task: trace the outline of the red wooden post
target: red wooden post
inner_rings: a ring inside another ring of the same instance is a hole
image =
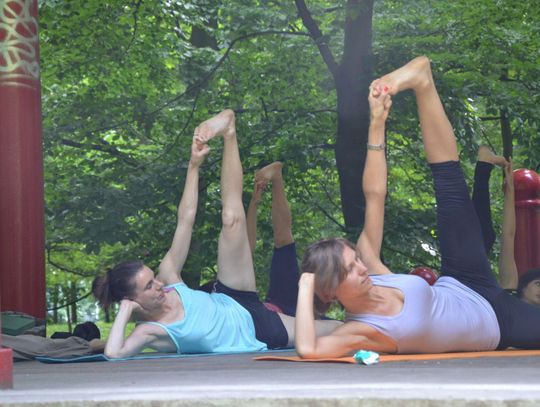
[[[516,169],[514,173],[515,199],[516,223],[515,248],[515,259],[518,270],[520,276],[532,268],[540,268],[540,175],[534,171],[526,169]]]
[[[43,173],[38,34],[37,9],[37,0],[5,0],[0,2],[0,310],[24,312],[39,318],[45,318],[44,210]]]
[[[0,389],[9,389],[13,387],[13,359],[12,350],[8,348],[2,348],[1,338],[0,341]],[[1,330],[1,320],[0,322],[0,332]]]

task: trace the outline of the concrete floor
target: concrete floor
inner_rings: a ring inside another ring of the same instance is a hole
[[[115,405],[130,406],[237,405],[273,405],[302,406],[306,405],[415,406],[453,406],[460,405],[483,406],[540,406],[540,357],[471,359],[419,362],[397,362],[366,366],[332,363],[255,362],[249,354],[189,358],[48,365],[37,362],[21,362],[14,365],[14,389],[0,391],[0,406],[101,406]]]

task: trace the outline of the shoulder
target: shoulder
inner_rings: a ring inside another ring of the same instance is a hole
[[[144,339],[145,343],[149,343],[157,339],[168,335],[165,329],[164,325],[153,321],[141,321],[137,325],[133,331],[130,336],[135,336]]]

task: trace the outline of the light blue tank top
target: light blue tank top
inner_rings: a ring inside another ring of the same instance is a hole
[[[164,324],[156,322],[145,322],[162,327],[167,333],[176,347],[178,353],[244,352],[266,350],[268,346],[256,339],[254,323],[249,312],[233,299],[225,294],[217,293],[209,294],[205,292],[191,289],[183,283],[178,283],[168,287],[175,289],[182,301],[185,313],[182,320],[168,324]]]
[[[482,351],[496,349],[500,340],[500,331],[497,319],[492,307],[482,296],[451,277],[440,277],[434,285],[430,286],[424,279],[410,275],[391,274],[393,275],[370,275],[374,285],[396,288],[402,291],[404,296],[403,310],[395,316],[383,316],[368,314],[348,314],[345,318],[367,324],[396,341],[399,353],[436,353],[458,351]]]

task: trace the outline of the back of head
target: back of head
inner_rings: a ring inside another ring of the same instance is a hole
[[[536,269],[531,269],[529,270],[519,278],[519,284],[518,282],[517,292],[519,297],[522,298],[524,293],[525,288],[534,280],[540,280],[540,268],[534,268]]]
[[[123,262],[108,270],[105,275],[96,277],[92,284],[92,292],[102,307],[106,309],[112,304],[120,301],[125,298],[129,298],[133,293],[135,287],[134,278],[138,271],[144,266],[143,262],[139,260]]]
[[[315,274],[315,292],[320,300],[320,303],[316,301],[317,309],[322,312],[326,311],[328,305],[335,297],[335,292],[340,283],[346,278],[347,271],[343,263],[343,252],[346,247],[356,250],[354,245],[346,239],[340,238],[329,238],[317,242],[311,245],[306,249],[301,266],[301,273],[307,272]]]

